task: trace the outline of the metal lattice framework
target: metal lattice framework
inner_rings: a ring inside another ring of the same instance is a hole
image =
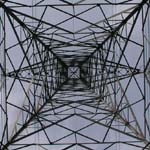
[[[122,149],[135,150],[150,150],[150,25],[150,0],[42,0],[0,0],[0,93],[1,97],[0,104],[0,149],[3,150],[99,150],[118,150]]]

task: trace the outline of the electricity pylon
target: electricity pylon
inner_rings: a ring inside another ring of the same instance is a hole
[[[150,9],[150,0],[128,0],[124,1],[114,0],[43,0],[22,0],[18,1],[14,0],[0,0],[0,92],[1,96],[0,105],[0,150],[28,150],[32,149],[39,150],[112,150],[126,149],[131,150],[146,150],[150,149],[150,51]]]

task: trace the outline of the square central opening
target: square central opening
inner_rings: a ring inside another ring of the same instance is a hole
[[[78,67],[68,67],[68,78],[75,79],[79,79],[80,77],[80,68]]]

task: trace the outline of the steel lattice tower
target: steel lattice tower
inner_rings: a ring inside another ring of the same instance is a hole
[[[150,0],[44,0],[0,0],[0,104],[0,150],[121,150],[150,150],[150,8]]]

